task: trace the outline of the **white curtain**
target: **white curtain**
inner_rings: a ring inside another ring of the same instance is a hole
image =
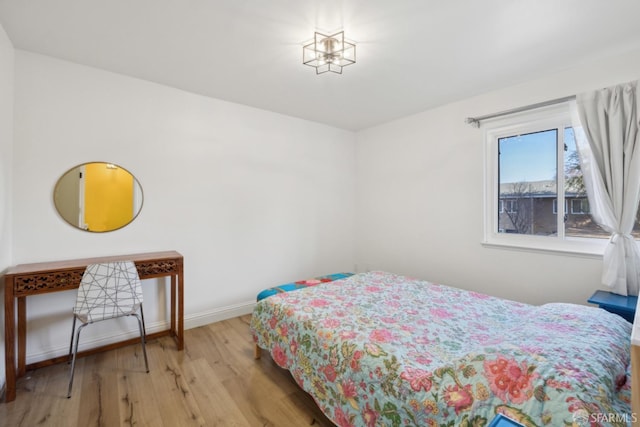
[[[640,252],[634,238],[630,235],[634,225],[640,199],[640,142],[638,105],[638,80],[612,87],[577,95],[575,105],[573,125],[592,217],[605,230],[612,234],[604,252],[603,263],[602,283],[610,288],[615,293],[623,295],[637,295],[640,287]]]

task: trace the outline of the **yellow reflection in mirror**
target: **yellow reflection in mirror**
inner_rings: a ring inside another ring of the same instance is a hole
[[[142,205],[142,190],[138,182],[132,174],[120,166],[103,162],[92,162],[83,164],[75,167],[66,172],[59,180],[54,191],[54,203],[62,218],[70,224],[78,228],[94,232],[104,232],[119,229],[130,223],[138,214]]]

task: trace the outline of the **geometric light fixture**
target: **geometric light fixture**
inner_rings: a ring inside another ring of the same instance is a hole
[[[303,46],[303,64],[315,67],[317,74],[322,74],[328,72],[332,72],[342,74],[342,68],[356,62],[356,44],[345,41],[344,36],[344,30],[331,35],[327,35],[317,32],[314,33],[314,38],[312,42]]]

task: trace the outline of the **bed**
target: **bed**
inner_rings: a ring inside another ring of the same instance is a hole
[[[289,370],[300,387],[310,394],[327,417],[339,426],[486,426],[500,413],[526,426],[602,425],[625,426],[632,422],[630,348],[631,325],[622,318],[594,307],[558,303],[533,306],[384,272],[370,272],[355,275],[345,279],[263,299],[255,307],[250,326],[256,345],[269,351],[276,364]]]

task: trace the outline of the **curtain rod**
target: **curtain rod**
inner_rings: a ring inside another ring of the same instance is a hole
[[[466,123],[478,128],[480,127],[480,122],[484,120],[513,114],[521,112],[557,104],[577,99],[575,95],[574,95],[564,97],[542,102],[520,107],[495,113],[477,117],[469,117],[465,119]]]

